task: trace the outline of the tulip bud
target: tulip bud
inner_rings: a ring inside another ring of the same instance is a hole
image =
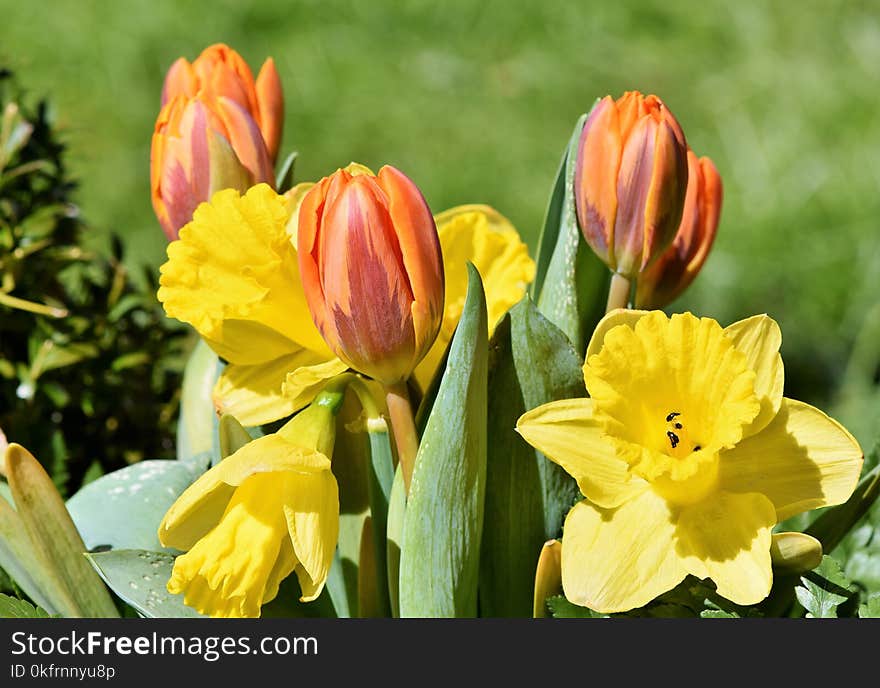
[[[713,162],[707,157],[699,158],[689,149],[688,154],[688,183],[684,209],[680,227],[671,246],[639,276],[636,295],[636,307],[642,309],[659,309],[673,301],[690,285],[704,264],[715,238],[720,215],[722,199],[722,184],[720,176]]]
[[[431,347],[439,330],[444,306],[444,274],[437,231],[429,208],[416,184],[394,167],[384,166],[376,176],[364,169],[340,170],[323,179],[307,193],[300,207],[297,242],[301,277],[312,318],[333,352],[349,366],[389,386],[404,381]]]
[[[681,219],[687,183],[687,147],[684,135],[676,119],[657,96],[626,92],[617,102],[608,95],[598,103],[587,118],[580,138],[575,173],[575,197],[578,220],[586,241],[611,270],[631,280],[663,252],[672,241]]]
[[[155,126],[151,149],[151,190],[154,209],[169,239],[174,240],[181,226],[190,221],[195,207],[221,188],[234,188],[242,192],[260,182],[274,183],[273,167],[279,146],[283,116],[283,106],[280,82],[271,57],[265,62],[255,83],[248,66],[237,53],[223,44],[208,47],[191,65],[183,57],[177,60],[166,75],[162,96],[162,107]]]

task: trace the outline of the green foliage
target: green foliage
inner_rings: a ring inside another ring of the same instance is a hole
[[[858,614],[860,618],[880,618],[880,593],[874,593],[869,596],[865,603],[860,605]]]
[[[49,618],[50,615],[44,609],[34,606],[25,600],[0,593],[0,618]]]
[[[795,587],[795,593],[799,602],[807,612],[807,618],[838,618],[838,608],[853,598],[855,594],[851,581],[844,575],[838,562],[826,555],[819,567],[801,577],[802,586]]]
[[[403,526],[403,543],[400,566],[400,616],[435,617],[476,616],[480,543],[482,537],[487,445],[487,321],[485,297],[479,272],[470,264],[468,292],[462,315],[453,338],[446,370],[419,446]]]
[[[563,595],[549,597],[545,602],[553,618],[560,619],[587,618],[607,618],[607,615],[602,614],[595,612],[588,608],[575,605],[567,600]]]
[[[65,167],[64,148],[50,122],[44,101],[30,110],[8,72],[0,73],[0,111],[4,112],[0,144],[0,364],[0,424],[9,440],[25,445],[44,463],[62,493],[75,491],[96,459],[104,473],[147,457],[172,457],[175,417],[185,331],[165,317],[155,297],[155,276],[149,273],[145,290],[136,286],[123,263],[122,241],[114,239],[112,255],[106,259],[85,247],[88,230],[71,198],[75,186]]]

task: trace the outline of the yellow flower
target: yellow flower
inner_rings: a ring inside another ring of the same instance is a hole
[[[591,399],[573,399],[548,403],[523,415],[516,426],[522,437],[575,477],[586,499],[571,509],[564,524],[562,543],[562,574],[564,593],[571,602],[607,613],[636,609],[677,585],[687,574],[714,581],[719,594],[741,605],[757,604],[771,591],[771,530],[776,523],[800,512],[845,501],[856,485],[864,457],[858,443],[845,428],[812,406],[783,397],[783,366],[778,350],[782,339],[777,323],[765,315],[755,316],[722,329],[716,321],[686,313],[668,317],[662,312],[615,310],[599,323],[588,347],[583,373]]]
[[[440,331],[432,347],[413,374],[423,391],[429,385],[441,362],[461,316],[467,293],[467,263],[472,262],[480,274],[485,289],[490,336],[506,312],[521,299],[535,275],[535,265],[528,253],[528,249],[509,220],[491,207],[484,205],[462,205],[445,211],[435,216],[445,271],[446,287],[444,313]]]
[[[191,324],[218,355],[229,361],[214,390],[214,400],[219,412],[230,413],[246,426],[263,424],[287,417],[309,403],[328,379],[348,369],[330,351],[312,321],[300,280],[296,248],[286,230],[292,202],[261,183],[242,195],[231,189],[221,191],[197,208],[192,221],[181,229],[178,240],[168,244],[168,260],[161,268],[159,297],[168,315]]]
[[[216,617],[259,617],[261,606],[276,597],[281,581],[295,571],[300,584],[303,602],[313,601],[322,592],[336,547],[339,522],[338,487],[330,468],[335,426],[333,407],[317,402],[298,415],[276,433],[253,440],[201,476],[178,499],[166,513],[158,530],[161,544],[186,551],[177,557],[167,587],[170,593],[184,593],[184,602],[201,613]]]

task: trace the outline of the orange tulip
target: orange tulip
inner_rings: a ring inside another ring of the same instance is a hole
[[[688,183],[684,210],[680,227],[671,246],[650,266],[639,277],[636,294],[636,304],[639,309],[658,309],[673,301],[690,285],[704,264],[715,238],[720,215],[723,192],[721,178],[713,162],[707,157],[699,158],[689,149],[688,154]]]
[[[191,220],[194,209],[218,190],[231,187],[243,192],[260,181],[274,184],[274,165],[279,147],[283,120],[283,103],[280,81],[271,58],[265,61],[255,82],[249,67],[235,51],[219,43],[208,48],[191,64],[183,58],[178,59],[167,72],[162,93],[162,108],[157,119],[151,146],[151,192],[154,209],[169,239],[176,239],[179,228]]]
[[[657,96],[630,91],[616,101],[607,95],[594,108],[587,119],[580,137],[575,175],[575,195],[578,220],[586,241],[611,270],[631,280],[664,251],[672,241],[681,219],[687,182],[687,147],[684,135],[676,119]]]
[[[444,303],[444,274],[439,241],[431,211],[415,183],[391,165],[382,168],[377,175],[351,167],[356,173],[341,169],[320,181],[304,197],[298,217],[298,252],[301,278],[312,318],[333,352],[350,367],[387,385],[395,385],[406,379],[432,346],[440,327]]]

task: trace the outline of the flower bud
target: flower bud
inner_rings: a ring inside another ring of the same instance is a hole
[[[781,532],[772,534],[770,553],[773,567],[778,571],[788,573],[802,573],[814,569],[821,563],[823,555],[822,544],[815,538],[805,533],[797,532]]]
[[[352,368],[390,386],[406,379],[430,348],[439,331],[444,305],[444,272],[436,227],[427,203],[414,183],[395,167],[385,166],[375,176],[365,168],[339,171],[323,179],[307,193],[300,207],[297,235],[300,274],[313,321],[334,353]]]
[[[684,209],[680,227],[671,246],[639,276],[636,297],[636,307],[642,309],[659,309],[676,299],[692,282],[704,264],[715,238],[720,215],[722,199],[722,182],[716,167],[708,157],[699,158],[689,149],[688,154],[688,183]]]
[[[587,119],[580,137],[575,174],[575,195],[578,220],[586,241],[611,270],[631,280],[664,251],[675,235],[681,219],[687,183],[687,147],[684,135],[676,119],[657,96],[631,91],[615,101],[608,95],[596,105]]]
[[[548,597],[563,594],[561,567],[561,541],[552,539],[545,542],[540,553],[536,569],[533,605],[533,618],[542,618],[548,616],[546,602]]]
[[[260,182],[274,183],[273,167],[279,145],[283,118],[283,105],[280,82],[271,57],[265,62],[256,81],[247,65],[237,53],[223,44],[208,47],[191,65],[183,57],[177,60],[167,73],[162,94],[162,108],[156,122],[151,149],[151,192],[154,209],[169,239],[176,239],[179,228],[191,220],[195,207],[221,188],[235,188],[241,192]]]

